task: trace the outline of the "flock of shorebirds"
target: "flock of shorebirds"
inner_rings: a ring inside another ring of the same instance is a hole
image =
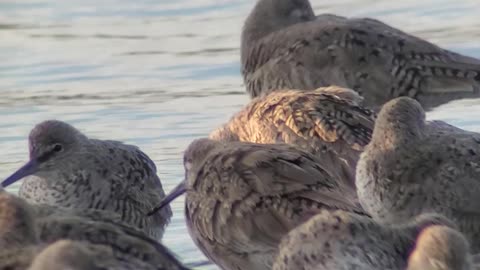
[[[328,14],[316,16],[308,0],[259,0],[246,20],[242,34],[241,53],[242,75],[252,102],[206,138],[195,139],[184,152],[185,180],[166,196],[154,164],[138,147],[115,141],[91,139],[69,124],[55,120],[45,121],[34,127],[29,136],[29,161],[1,183],[3,188],[23,179],[18,196],[0,190],[0,269],[60,270],[115,269],[188,269],[160,241],[172,214],[169,202],[186,193],[185,214],[189,233],[197,246],[210,260],[224,270],[480,270],[480,134],[463,130],[439,121],[425,121],[425,110],[456,99],[480,96],[480,61],[446,50],[373,19],[350,19]]]

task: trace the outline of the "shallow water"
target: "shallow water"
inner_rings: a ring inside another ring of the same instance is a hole
[[[35,123],[51,118],[67,121],[93,137],[121,140],[140,146],[156,163],[166,191],[171,190],[183,175],[181,159],[182,151],[192,139],[206,135],[219,124],[225,121],[248,101],[242,85],[239,69],[239,39],[242,23],[255,1],[225,0],[180,0],[176,1],[154,0],[75,0],[65,1],[43,0],[1,0],[0,5],[0,148],[0,178],[4,178],[28,159],[26,136]],[[356,0],[322,1],[311,1],[317,13],[326,12],[350,16],[368,16],[376,18],[445,47],[472,56],[480,57],[480,5],[477,0],[428,0],[424,1]],[[189,238],[183,219],[183,197],[173,203],[175,214],[163,241],[185,262],[198,262],[205,259]],[[431,119],[442,119],[466,129],[480,131],[480,100],[464,100],[443,106],[428,114]]]

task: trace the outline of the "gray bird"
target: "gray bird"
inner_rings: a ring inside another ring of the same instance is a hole
[[[365,214],[357,201],[355,191],[336,171],[322,165],[322,161],[309,153],[287,144],[258,144],[242,142],[224,142],[207,139],[197,139],[185,150],[184,163],[186,179],[168,195],[157,210],[186,191],[185,215],[190,234],[196,244],[206,256],[223,269],[243,269],[254,270],[271,268],[281,238],[291,230],[324,208],[351,211]]]
[[[135,146],[127,145],[117,141],[90,139],[72,126],[61,121],[51,120],[42,122],[34,127],[29,136],[29,145],[30,161],[1,183],[4,188],[24,177],[19,193],[20,197],[25,198],[28,202],[83,209],[96,209],[114,212],[121,216],[122,220],[144,231],[149,235],[160,240],[172,214],[169,206],[153,216],[146,219],[145,213],[154,206],[158,204],[165,195],[160,180],[156,174],[156,166],[148,156]]]
[[[211,133],[209,137],[214,140],[231,141],[239,141],[269,144],[281,142],[296,145],[321,158],[325,164],[329,159],[332,167],[337,167],[339,171],[344,171],[354,187],[355,168],[359,155],[370,141],[376,115],[371,111],[361,106],[362,98],[354,90],[333,86],[306,92],[291,90],[273,92],[265,96],[255,98],[245,107],[231,118],[229,122]]]
[[[174,269],[164,265],[158,267],[150,264],[139,259],[130,259],[123,261],[116,259],[111,247],[107,246],[91,244],[87,242],[67,240],[59,240],[48,246],[37,255],[32,262],[29,270],[103,270],[107,269],[118,270],[127,270]]]
[[[286,236],[282,240],[273,270],[295,270],[299,269],[310,270],[386,270],[471,270],[471,260],[467,243],[463,235],[454,230],[454,224],[442,216],[434,214],[424,214],[404,224],[389,225],[377,223],[370,218],[343,211],[333,211],[325,210],[293,230]]]
[[[52,248],[64,253],[56,254],[61,257],[65,257],[66,261],[52,262],[51,267],[63,267],[65,263],[81,262],[76,269],[127,269],[188,270],[174,256],[169,250],[155,240],[150,238],[144,233],[124,224],[116,219],[109,220],[110,216],[116,216],[111,213],[103,211],[105,215],[101,216],[102,211],[90,209],[73,209],[34,204],[30,205],[25,200],[0,190],[0,269],[9,269],[22,270],[26,269],[37,254],[44,246],[52,244],[63,239],[82,243],[72,244],[72,250]],[[40,265],[48,263],[45,258],[56,252],[45,251],[48,255],[42,255],[43,260],[37,261]],[[81,249],[90,251],[82,255]],[[73,255],[79,251],[78,256]],[[89,268],[93,266],[98,268]]]
[[[437,212],[458,223],[460,229],[467,237],[475,254],[480,250],[480,202],[477,198],[480,194],[480,133],[465,131],[440,121],[426,121],[424,111],[418,102],[408,97],[400,97],[385,104],[380,112],[376,121],[372,139],[363,152],[357,165],[356,185],[359,199],[364,209],[378,221],[398,223],[424,212]]]
[[[314,12],[308,0],[259,0],[245,21],[241,38],[241,63],[244,82],[250,95],[254,97],[279,89],[293,89],[312,90],[322,86],[337,85],[354,89],[365,97],[365,105],[376,109],[392,98],[403,96],[413,97],[428,109],[455,99],[478,97],[480,93],[480,60],[455,53],[441,48],[420,38],[410,35],[374,19],[364,18],[348,18],[327,14],[315,17]]]
[[[29,266],[33,258],[38,251],[39,240],[36,232],[32,214],[25,201],[15,196],[8,193],[0,188],[0,269],[23,270]]]
[[[92,250],[102,250],[98,258],[94,258],[92,263],[97,266],[102,266],[102,269],[150,269],[189,270],[181,264],[169,250],[157,241],[149,237],[143,232],[124,225],[115,221],[110,221],[106,218],[94,220],[86,218],[89,214],[78,215],[74,212],[69,215],[67,211],[60,214],[55,214],[52,210],[52,214],[36,217],[38,235],[41,242],[47,244],[51,244],[63,239],[85,242],[87,246],[93,245]]]

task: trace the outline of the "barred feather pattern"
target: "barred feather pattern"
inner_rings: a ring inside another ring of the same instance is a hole
[[[337,85],[353,89],[365,98],[365,106],[378,109],[388,100],[401,96],[407,96],[418,100],[424,108],[429,109],[455,99],[476,97],[480,96],[480,60],[446,50],[427,41],[401,31],[377,20],[366,18],[348,18],[327,14],[323,14],[305,21],[288,23],[291,19],[286,16],[287,12],[274,12],[274,5],[288,5],[292,9],[302,9],[293,3],[309,2],[307,0],[299,1],[285,0],[277,1],[259,0],[255,8],[245,23],[242,36],[242,72],[247,90],[253,98],[281,89],[293,89],[312,90],[322,86]],[[267,21],[276,21],[276,26]],[[309,8],[304,4],[303,9]]]
[[[223,269],[270,269],[280,240],[290,230],[314,215],[322,209],[342,209],[366,215],[358,203],[354,189],[347,182],[340,173],[324,166],[322,160],[294,146],[283,144],[258,144],[242,142],[223,142],[207,139],[200,139],[193,142],[185,152],[185,160],[191,163],[191,168],[187,170],[186,218],[189,231],[196,244],[209,258]]]
[[[235,115],[224,125],[210,134],[210,138],[217,140],[230,141],[239,141],[261,143],[287,143],[296,145],[313,154],[325,160],[331,160],[331,166],[336,166],[341,170],[349,171],[352,184],[354,180],[354,171],[359,155],[370,141],[375,119],[375,113],[361,106],[362,98],[352,90],[335,86],[305,92],[296,90],[286,90],[274,92],[262,97],[255,98],[248,105]]]

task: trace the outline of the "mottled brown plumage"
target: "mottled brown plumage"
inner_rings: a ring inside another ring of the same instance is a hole
[[[458,54],[441,48],[420,38],[410,35],[374,19],[364,18],[348,18],[327,14],[315,17],[313,10],[308,0],[259,0],[246,20],[242,31],[241,54],[242,73],[247,90],[253,98],[280,89],[295,89],[312,90],[322,86],[337,85],[354,89],[365,97],[365,106],[378,108],[387,101],[398,96],[407,96],[415,98],[426,108],[431,108],[455,99],[480,96],[480,60]]]
[[[480,134],[462,130],[440,121],[425,121],[425,113],[418,102],[405,96],[392,100],[384,105],[378,116],[371,141],[362,154],[357,166],[356,184],[359,198],[362,205],[376,220],[388,222],[401,222],[424,212],[438,212],[455,221],[471,243],[472,251],[476,253],[480,250],[480,187]]]
[[[355,191],[342,174],[324,165],[322,160],[293,146],[285,144],[259,144],[240,142],[224,142],[207,139],[198,139],[191,143],[184,153],[184,164],[186,171],[186,181],[165,198],[169,201],[186,190],[186,219],[190,234],[199,248],[214,262],[223,269],[270,269],[280,240],[286,233],[324,208],[333,209],[341,209],[363,213],[357,202]]]
[[[370,218],[343,211],[333,211],[325,210],[293,230],[286,236],[282,240],[273,270],[295,270],[299,269],[310,270],[403,270],[407,269],[412,270],[470,270],[471,260],[467,244],[463,236],[449,227],[455,228],[454,224],[442,216],[434,214],[424,214],[407,223],[391,225],[377,223]],[[427,259],[437,259],[436,265],[443,264],[446,268],[435,268],[434,265],[429,265]],[[441,239],[434,247],[430,246],[432,238]],[[434,255],[447,255],[442,257]],[[417,268],[422,266],[426,268]]]
[[[282,142],[296,145],[326,161],[331,159],[331,166],[348,172],[352,185],[354,182],[355,168],[359,155],[370,140],[374,124],[375,114],[369,110],[361,107],[362,98],[355,92],[349,89],[334,86],[317,89],[307,92],[292,90],[273,92],[265,96],[253,99],[247,106],[231,118],[229,122],[210,134],[211,139],[227,141],[239,141],[269,144]]]

